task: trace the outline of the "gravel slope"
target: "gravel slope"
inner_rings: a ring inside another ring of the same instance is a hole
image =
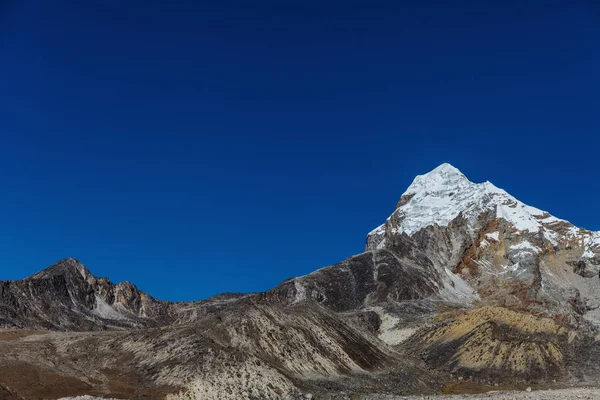
[[[516,392],[492,392],[483,394],[471,395],[452,395],[430,396],[412,396],[408,397],[398,396],[375,395],[364,397],[359,400],[422,400],[426,399],[433,400],[456,400],[460,399],[471,400],[478,400],[482,399],[495,400],[570,400],[574,399],[581,400],[593,400],[600,399],[600,389],[574,388],[572,389],[548,390],[533,391],[531,392],[524,391]]]
[[[593,400],[600,399],[600,389],[572,388],[574,389],[548,390],[536,391],[528,392],[524,391],[518,392],[492,392],[484,394],[472,395],[460,395],[422,396],[412,396],[408,397],[398,396],[375,395],[364,397],[352,397],[351,400],[456,400],[460,399],[471,400],[534,400]],[[113,400],[87,396],[82,396],[78,397],[70,397],[58,400]],[[316,396],[313,400],[319,400]]]

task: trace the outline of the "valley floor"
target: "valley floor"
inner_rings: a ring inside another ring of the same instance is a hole
[[[595,400],[600,399],[600,389],[580,388],[573,388],[571,389],[547,390],[532,391],[532,392],[523,391],[491,392],[483,394],[469,395],[445,395],[433,396],[429,395],[417,396],[392,396],[388,395],[354,396],[350,400],[458,400],[462,399],[467,400]],[[60,400],[107,400],[88,396],[82,396],[75,397],[64,398]],[[315,396],[314,400],[319,400]]]
[[[361,397],[360,400],[422,400],[426,399],[433,400],[457,400],[461,399],[468,400],[558,400],[593,400],[600,399],[600,389],[582,388],[574,388],[570,389],[543,390],[528,392],[526,391],[490,392],[482,394],[468,395],[450,395],[428,396],[408,396],[410,397],[400,396],[376,395]]]

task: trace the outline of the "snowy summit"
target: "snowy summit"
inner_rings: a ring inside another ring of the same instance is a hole
[[[472,233],[477,232],[477,220],[483,213],[492,212],[498,218],[509,222],[517,231],[533,233],[541,232],[546,240],[554,245],[557,235],[553,228],[558,224],[571,226],[571,236],[582,235],[588,247],[594,247],[600,244],[600,234],[578,229],[567,222],[551,215],[547,212],[525,204],[490,182],[478,183],[471,182],[461,171],[448,163],[444,163],[426,174],[417,176],[402,196],[395,211],[387,220],[388,222],[393,217],[399,221],[390,228],[392,234],[404,233],[411,236],[422,229],[432,225],[446,226],[461,214],[465,218]],[[369,232],[369,237],[379,237],[377,248],[385,246],[386,223]]]

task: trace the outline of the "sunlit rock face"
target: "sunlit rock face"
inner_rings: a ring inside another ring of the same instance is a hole
[[[478,294],[478,301],[488,304],[525,308],[551,314],[579,314],[596,323],[600,321],[595,311],[600,303],[600,233],[579,228],[542,210],[526,205],[490,182],[472,183],[456,168],[448,164],[443,164],[430,172],[417,177],[401,197],[395,210],[386,222],[368,234],[366,250],[388,249],[393,252],[404,253],[403,244],[408,236],[429,258],[437,268],[448,270],[465,282]]]

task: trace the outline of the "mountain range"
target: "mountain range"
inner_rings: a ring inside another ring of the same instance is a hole
[[[317,398],[342,399],[374,393],[399,394],[446,392],[526,385],[545,387],[599,382],[600,347],[597,341],[600,322],[600,233],[586,230],[522,202],[489,182],[473,183],[450,164],[442,164],[431,172],[416,177],[383,224],[368,233],[364,252],[309,274],[285,281],[264,293],[224,294],[198,302],[177,303],[158,300],[127,282],[117,284],[95,276],[76,259],[67,259],[19,281],[0,281],[0,379],[0,399],[49,399],[86,394],[131,399],[296,399],[299,394],[310,393]]]

